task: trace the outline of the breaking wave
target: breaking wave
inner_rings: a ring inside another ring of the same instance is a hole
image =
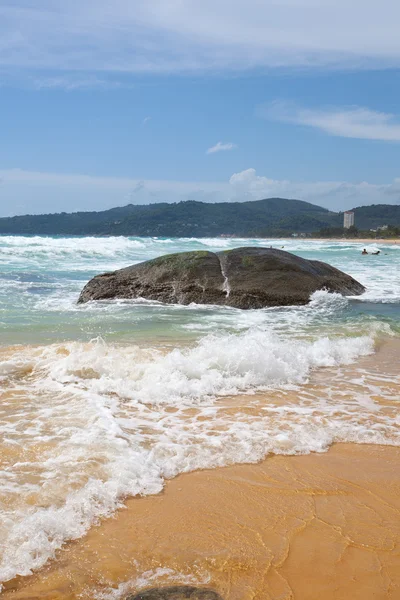
[[[8,580],[17,574],[26,575],[46,562],[65,541],[82,536],[99,517],[109,515],[120,506],[125,496],[156,494],[162,489],[164,480],[183,472],[241,462],[256,462],[269,453],[295,454],[326,450],[333,441],[353,440],[386,443],[392,429],[370,428],[355,411],[349,421],[349,409],[328,403],[328,397],[301,398],[301,391],[312,373],[322,368],[337,368],[373,352],[373,335],[332,339],[323,337],[312,340],[285,340],[258,327],[238,335],[207,336],[192,347],[169,351],[108,344],[100,340],[85,344],[76,342],[41,347],[10,350],[2,362],[0,375],[8,395],[6,405],[26,399],[18,419],[11,419],[3,428],[5,455],[10,451],[10,462],[2,473],[2,488],[9,496],[3,510],[2,538],[5,542],[0,568],[0,580]],[[280,393],[281,401],[296,389],[296,403],[268,401],[268,394]],[[226,399],[246,394],[247,400],[231,411]],[[254,397],[254,414],[247,413]],[[18,447],[24,431],[23,448]],[[264,401],[258,397],[262,390]]]

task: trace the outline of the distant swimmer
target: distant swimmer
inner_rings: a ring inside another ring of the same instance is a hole
[[[364,248],[362,252],[362,255],[367,255],[368,253],[365,248]]]
[[[379,249],[378,251],[370,253],[373,255],[379,255],[380,253]]]

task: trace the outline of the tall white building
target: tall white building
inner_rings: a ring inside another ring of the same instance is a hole
[[[349,229],[350,227],[354,226],[355,220],[353,211],[345,211],[344,214],[344,222],[343,226],[345,229]]]

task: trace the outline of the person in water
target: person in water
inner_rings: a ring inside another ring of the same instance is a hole
[[[367,255],[368,253],[365,248],[364,248],[362,252],[362,255]],[[375,252],[370,253],[373,255],[378,255],[380,254],[380,250],[379,250]]]

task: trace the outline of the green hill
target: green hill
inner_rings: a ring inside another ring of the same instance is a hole
[[[231,235],[248,236],[280,234],[294,231],[311,232],[333,223],[337,215],[321,207],[302,201],[276,198],[266,200],[231,203],[206,203],[189,201],[172,204],[130,205],[99,212],[86,212],[37,215],[26,215],[0,219],[0,233],[5,234],[123,235],[152,236],[198,236]]]
[[[277,198],[272,198],[257,201],[216,203],[205,203],[194,201],[188,201],[171,204],[165,203],[145,205],[129,205],[104,211],[15,216],[7,218],[0,218],[0,234],[73,235],[119,235],[142,236],[199,237],[227,235],[246,236],[282,236],[294,233],[313,233],[325,228],[341,228],[343,223],[343,215],[300,200]],[[400,206],[386,205],[376,205],[355,208],[355,221],[358,229],[369,229],[384,225],[400,226]]]
[[[358,207],[354,209],[355,215],[355,221],[357,228],[363,230],[374,229],[386,225],[398,227],[400,226],[400,205],[393,205],[377,204],[379,205],[374,205]]]

